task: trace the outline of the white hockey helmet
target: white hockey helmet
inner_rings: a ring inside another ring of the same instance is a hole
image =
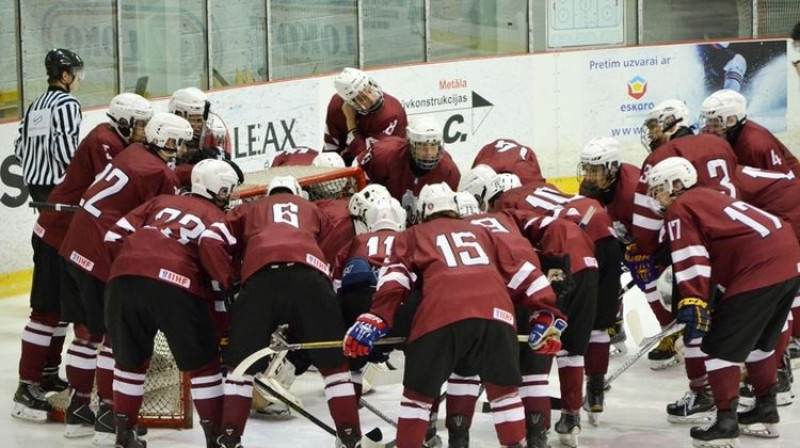
[[[390,197],[380,199],[365,211],[365,222],[369,231],[387,230],[404,231],[408,214],[397,199]]]
[[[455,194],[447,183],[441,182],[442,183],[427,184],[422,187],[417,204],[418,207],[417,214],[423,222],[427,220],[433,215],[442,212],[451,212],[458,216],[459,214],[459,209],[455,198]]]
[[[702,131],[724,137],[727,131],[737,126],[746,119],[747,99],[738,92],[728,89],[723,89],[713,93],[704,100],[701,105],[699,124]]]
[[[334,86],[339,96],[348,104],[359,112],[364,114],[378,107],[382,102],[382,92],[376,83],[363,71],[355,68],[347,67],[334,79]],[[368,100],[365,96],[370,96],[370,90],[374,91],[375,97]]]
[[[642,143],[646,149],[651,150],[664,143],[663,136],[670,136],[682,127],[691,128],[688,108],[683,101],[676,99],[668,99],[657,104],[649,113],[642,127],[640,134]]]
[[[153,116],[153,109],[149,101],[141,96],[134,93],[121,93],[112,98],[109,104],[107,115],[111,121],[111,125],[122,139],[127,143],[134,141],[144,141],[144,136],[143,131],[147,123]],[[138,137],[136,134],[137,126],[140,129]]]
[[[228,132],[227,128],[222,118],[217,115],[212,113],[213,114],[209,114],[207,124],[209,131],[213,137],[215,146],[223,146]]]
[[[342,157],[338,153],[334,152],[322,152],[315,157],[312,162],[312,166],[317,167],[343,168],[347,167]]]
[[[266,195],[270,195],[279,190],[287,191],[294,195],[302,195],[302,189],[299,183],[295,177],[290,175],[284,175],[282,176],[276,176],[272,178],[268,184],[266,191]]]
[[[489,184],[485,198],[489,205],[499,197],[503,193],[512,189],[517,188],[522,186],[520,178],[514,174],[508,173],[502,173],[497,175],[493,181]]]
[[[191,126],[187,120],[179,116],[169,113],[155,113],[149,121],[145,129],[146,142],[158,149],[166,149],[170,151],[176,151],[188,141],[192,139],[193,132]]]
[[[487,207],[485,200],[489,185],[498,174],[490,166],[483,164],[479,164],[474,167],[461,178],[458,188],[459,192],[467,192],[473,195],[482,210],[485,211]]]
[[[458,208],[459,216],[463,218],[481,213],[482,211],[477,200],[474,195],[465,191],[457,192],[455,198]]]
[[[442,157],[443,132],[442,128],[436,119],[431,116],[418,116],[410,118],[406,131],[406,135],[409,142],[409,146],[412,159],[417,166],[424,170],[432,170],[437,166]]]
[[[223,205],[227,204],[232,193],[238,184],[238,175],[229,163],[222,160],[212,159],[204,159],[193,166],[191,174],[191,192],[195,194],[211,200],[217,200]]]
[[[335,179],[316,183],[308,186],[308,190],[314,199],[337,198],[349,195],[353,190],[349,187],[351,184],[350,178],[345,177]],[[339,154],[334,152],[321,152],[312,160],[312,166],[322,168],[329,168],[334,169],[346,167],[345,162]]]
[[[348,208],[350,215],[354,222],[358,234],[368,231],[367,225],[365,220],[366,212],[376,203],[381,200],[390,199],[391,195],[386,187],[380,184],[369,184],[363,189],[353,194],[349,202]]]
[[[598,187],[604,187],[610,183],[616,176],[622,162],[620,145],[616,139],[608,137],[596,137],[588,142],[586,146],[582,149],[580,156],[579,173],[584,177],[589,177],[588,182]],[[605,172],[586,176],[591,171],[591,167],[602,166]]]
[[[686,159],[682,157],[670,157],[663,160],[652,167],[648,174],[648,194],[652,197],[662,189],[671,195],[673,194],[676,181],[680,181],[685,189],[693,187],[697,182],[697,172],[694,166]]]
[[[168,112],[186,117],[192,115],[199,115],[207,118],[208,111],[210,104],[208,97],[203,91],[195,87],[188,87],[179,89],[173,92],[168,104]]]

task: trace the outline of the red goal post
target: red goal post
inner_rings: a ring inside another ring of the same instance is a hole
[[[277,176],[290,175],[298,179],[299,184],[310,193],[310,200],[325,198],[350,196],[353,192],[362,190],[366,185],[366,175],[360,167],[337,168],[305,166],[281,166],[258,172],[246,174],[244,184],[240,190],[239,195],[241,199],[251,198],[265,194],[267,185],[272,178]]]

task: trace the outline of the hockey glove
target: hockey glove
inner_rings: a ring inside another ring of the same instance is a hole
[[[647,285],[656,281],[660,275],[660,271],[650,255],[637,252],[636,243],[627,246],[626,251],[624,255],[623,262],[631,274],[633,280],[641,291],[646,291]]]
[[[528,341],[532,350],[540,354],[554,354],[561,350],[561,345],[560,336],[567,327],[567,323],[563,319],[557,318],[549,311],[538,311],[531,314],[530,323],[531,328]]]
[[[710,316],[707,302],[698,298],[684,298],[678,304],[678,309],[676,318],[677,322],[685,324],[684,333],[684,341],[687,346],[690,340],[703,337],[710,330]]]
[[[351,289],[360,289],[370,287],[375,287],[377,284],[377,277],[375,272],[367,259],[363,257],[358,256],[350,258],[346,262],[343,271],[341,289],[344,291]]]
[[[385,321],[376,315],[369,313],[365,313],[360,315],[356,321],[347,332],[344,339],[343,346],[344,355],[350,357],[354,358],[368,355],[372,349],[376,341],[386,335],[389,329]]]

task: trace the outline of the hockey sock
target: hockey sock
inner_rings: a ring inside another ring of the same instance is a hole
[[[732,401],[738,398],[740,371],[739,364],[715,358],[708,358],[705,362],[708,373],[708,381],[711,387],[714,400],[717,407],[718,411],[725,411],[730,410]]]
[[[145,376],[147,365],[146,363],[134,369],[129,369],[117,368],[113,370],[113,408],[115,414],[122,414],[127,417],[131,425],[136,425],[138,422],[138,415],[143,400]]]
[[[46,370],[57,374],[62,361],[62,353],[67,331],[69,324],[68,322],[59,322],[57,326],[54,329],[47,358],[47,365]]]
[[[224,397],[222,423],[221,427],[228,426],[234,426],[238,431],[238,435],[243,434],[245,425],[250,413],[253,391],[253,375],[244,375],[240,378],[235,380],[228,375],[223,385]]]
[[[556,357],[560,382],[560,386],[562,401],[562,410],[569,411],[579,411],[582,404],[582,400],[584,372],[584,357],[580,355],[574,355],[562,350]]]
[[[100,349],[97,360],[96,379],[98,396],[101,401],[107,404],[113,404],[113,383],[115,379],[115,362],[113,356],[113,351],[111,347],[105,344],[109,343],[106,337]]]
[[[219,358],[215,358],[211,363],[194,370],[188,372],[191,379],[191,393],[194,405],[201,420],[209,420],[217,427],[221,426],[224,398],[223,385]]]
[[[351,379],[355,391],[356,399],[357,401],[361,399],[363,391],[363,372],[360,370],[350,370]]]
[[[780,334],[774,350],[775,354],[776,362],[778,367],[783,367],[783,357],[788,347],[789,343],[791,339],[791,335],[793,326],[793,320],[787,318],[783,326],[782,330]]]
[[[324,390],[330,413],[333,419],[338,432],[344,429],[345,426],[360,432],[360,424],[358,410],[358,401],[356,397],[356,393],[352,382],[348,365],[345,363],[336,368],[330,368],[320,369],[325,385]]]
[[[437,399],[433,397],[428,397],[413,391],[405,387],[401,401],[401,408],[398,421],[397,436],[397,448],[419,448],[424,442],[430,416],[431,412],[431,406]]]
[[[684,355],[685,367],[690,389],[695,392],[701,392],[709,385],[709,378],[707,372],[707,364],[708,356],[701,350],[702,338],[696,338],[689,341],[688,345],[684,349]]]
[[[81,403],[88,403],[94,385],[97,354],[97,345],[99,342],[99,338],[93,338],[89,333],[87,328],[82,325],[75,325],[75,339],[72,341],[67,350],[66,367],[66,373],[68,382],[75,391],[73,398],[71,399]]]
[[[604,375],[608,372],[609,358],[610,336],[606,330],[592,330],[585,360],[585,369],[587,375]]]
[[[792,331],[792,336],[796,338],[800,338],[800,295],[797,295],[794,299],[792,304],[791,313],[793,320],[797,324],[793,324]]]
[[[660,294],[657,289],[657,282],[653,281],[652,283],[647,284],[647,287],[644,292],[645,297],[659,324],[663,328],[667,325],[672,322],[673,318],[670,311],[666,310],[662,304]]]
[[[470,428],[475,409],[476,402],[480,393],[480,379],[477,375],[473,376],[465,377],[452,373],[448,379],[447,384],[446,411],[448,416],[452,416],[459,415],[464,416],[465,426],[468,430]]]
[[[39,384],[42,379],[42,373],[47,364],[47,360],[54,333],[58,324],[58,316],[51,313],[44,313],[33,311],[28,322],[23,330],[21,338],[21,352],[19,366],[19,376],[21,381],[25,381],[34,384]]]
[[[487,397],[489,400],[496,431],[501,446],[510,446],[516,444],[525,439],[526,433],[525,414],[523,405],[517,392],[517,388],[513,386],[500,386],[489,383],[485,383]]]
[[[519,392],[524,408],[526,414],[537,413],[543,414],[544,418],[544,425],[545,429],[550,429],[550,423],[551,405],[550,394],[548,390],[548,373],[540,374],[523,375]]]
[[[768,394],[772,386],[777,383],[776,356],[776,351],[764,352],[760,350],[754,350],[749,355],[745,363],[754,392],[756,398],[762,397]]]

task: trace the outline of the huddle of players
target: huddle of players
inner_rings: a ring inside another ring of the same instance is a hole
[[[418,313],[407,331],[407,370],[397,438],[400,447],[437,443],[430,436],[442,382],[448,382],[447,419],[450,446],[467,446],[472,409],[484,383],[502,446],[546,446],[551,402],[546,389],[553,354],[557,359],[562,386],[562,415],[555,427],[563,443],[576,447],[581,403],[593,415],[603,410],[602,380],[608,366],[609,328],[614,324],[622,253],[616,239],[624,227],[638,247],[628,246],[624,258],[641,288],[652,293],[659,269],[652,240],[664,206],[678,289],[677,318],[686,325],[687,347],[701,353],[699,366],[687,367],[693,391],[710,383],[717,409],[718,422],[709,429],[693,429],[692,437],[710,444],[739,436],[734,404],[738,393],[738,363],[748,361],[756,408],[739,417],[741,423],[768,425],[761,434],[772,435],[777,421],[774,348],[779,331],[765,323],[783,322],[796,292],[795,243],[764,244],[763,238],[781,238],[788,232],[777,218],[742,202],[695,194],[712,185],[792,222],[791,209],[756,203],[796,183],[795,177],[737,167],[736,159],[786,166],[794,160],[786,150],[759,159],[756,144],[768,131],[745,119],[744,105],[732,92],[720,91],[704,102],[705,129],[748,139],[749,160],[735,153],[724,139],[704,134],[674,140],[689,117],[661,105],[648,125],[649,144],[665,143],[645,161],[646,180],[621,160],[618,146],[609,139],[594,139],[582,152],[584,196],[566,194],[545,183],[532,150],[509,139],[492,142],[479,152],[472,171],[462,179],[442,144],[441,127],[427,116],[408,124],[399,104],[359,71],[347,68],[335,81],[337,90],[328,112],[342,110],[344,127],[329,119],[325,142],[360,164],[375,185],[347,199],[308,202],[293,177],[277,177],[268,185],[266,198],[222,212],[241,177],[230,164],[213,159],[200,162],[190,171],[191,194],[174,196],[180,183],[168,167],[185,141],[205,141],[203,134],[172,114],[156,114],[145,127],[147,107],[124,117],[111,106],[104,137],[129,150],[100,157],[75,170],[76,185],[49,201],[82,205],[72,220],[81,226],[60,223],[63,242],[49,250],[51,258],[39,270],[63,278],[62,289],[47,297],[64,297],[61,314],[35,308],[24,334],[16,417],[42,419],[47,410],[40,379],[62,318],[76,323],[76,338],[68,351],[67,372],[72,390],[67,435],[114,432],[110,406],[113,398],[117,447],[145,447],[136,420],[143,393],[144,374],[156,329],[165,331],[180,369],[191,373],[193,397],[210,447],[238,447],[250,408],[252,376],[222,379],[212,311],[225,309],[215,298],[233,296],[237,276],[243,285],[233,308],[227,364],[233,366],[269,343],[270,333],[287,322],[291,337],[304,341],[335,339],[345,333],[345,321],[329,318],[339,314],[333,284],[344,297],[355,294],[361,301],[341,301],[356,321],[345,336],[345,355],[367,355],[376,340],[401,326],[403,313]],[[308,354],[324,376],[326,397],[337,428],[337,447],[359,447],[357,370],[364,360],[348,364],[338,350],[319,350]],[[692,207],[676,207],[696,196],[708,201],[697,210],[720,210],[717,219],[758,230],[758,244],[740,231],[718,232]],[[88,407],[97,345],[109,331],[96,365],[101,408],[96,418]],[[759,316],[736,311],[742,295],[764,302]],[[708,255],[731,250],[730,237],[748,241],[747,257]],[[53,232],[41,222],[69,215],[47,212],[37,224],[33,246]],[[716,287],[715,324],[708,332],[711,272]],[[684,401],[683,416],[695,414],[697,391]],[[535,350],[519,349],[514,325]],[[82,154],[109,150],[109,144],[88,145]],[[741,345],[721,344],[725,327]],[[344,164],[324,154],[311,160],[330,165]],[[700,156],[721,146],[725,156]],[[587,377],[586,401],[582,399],[584,360]],[[264,370],[264,363],[255,363],[248,373]],[[772,257],[779,245],[787,256]],[[285,153],[306,157],[311,150]],[[330,272],[343,273],[332,284]],[[465,194],[451,193],[459,183]],[[772,265],[754,256],[762,252]],[[379,279],[372,272],[383,264]],[[733,318],[717,316],[726,309]]]

